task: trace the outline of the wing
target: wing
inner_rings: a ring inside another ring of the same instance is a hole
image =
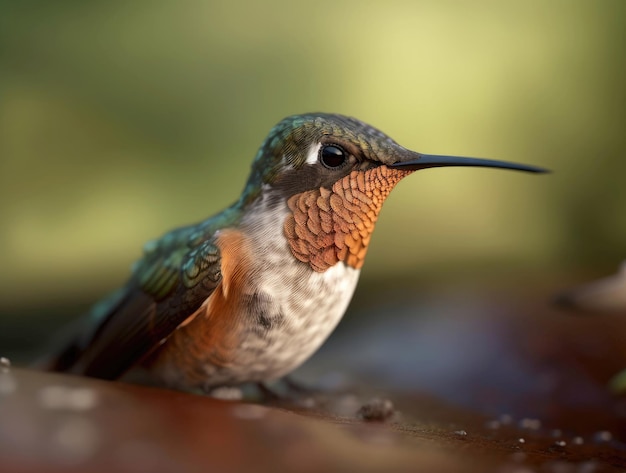
[[[137,263],[127,285],[94,307],[89,315],[91,328],[83,332],[58,355],[51,365],[51,370],[66,371],[106,379],[115,379],[165,341],[181,323],[192,317],[205,300],[209,297],[221,280],[220,263],[221,259],[210,224],[204,227],[187,227],[172,231],[160,239],[146,245],[144,257]]]

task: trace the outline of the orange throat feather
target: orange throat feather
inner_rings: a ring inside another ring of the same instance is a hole
[[[322,188],[306,191],[292,196],[288,201],[288,206],[291,212],[287,217],[284,224],[284,232],[292,252],[297,259],[310,265],[313,270],[322,272],[341,261],[351,267],[358,269],[362,267],[374,226],[384,201],[398,182],[413,171],[393,169],[384,165],[364,171],[353,171],[348,175],[334,183],[331,189]]]

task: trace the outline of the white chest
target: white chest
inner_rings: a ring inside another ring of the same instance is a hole
[[[345,312],[354,292],[360,272],[340,262],[323,272],[314,272],[309,265],[296,260],[292,255],[282,231],[286,208],[270,213],[265,212],[260,215],[252,216],[246,224],[254,226],[254,247],[259,249],[256,260],[255,277],[251,278],[252,283],[247,289],[258,302],[247,315],[251,323],[242,338],[240,349],[241,372],[242,379],[255,378],[259,380],[277,378],[293,370],[311,356],[330,335]]]

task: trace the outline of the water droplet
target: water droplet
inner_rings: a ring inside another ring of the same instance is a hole
[[[596,432],[593,436],[594,441],[598,443],[606,442],[610,442],[611,441],[613,437],[611,432],[606,430],[602,431],[600,431]]]
[[[63,409],[75,411],[85,411],[94,408],[98,403],[98,399],[97,392],[90,388],[74,388],[58,385],[50,385],[42,388],[38,394],[39,404],[45,409]]]
[[[577,436],[572,439],[571,443],[575,445],[581,445],[584,443],[584,439],[582,437],[578,436]]]
[[[555,442],[555,445],[559,447],[565,447],[567,445],[566,441],[562,440],[559,440]]]
[[[4,357],[0,357],[0,372],[3,373],[8,373],[10,370],[11,366],[11,362],[8,358]]]
[[[523,438],[519,438],[518,441],[518,443],[523,444],[527,441]]]
[[[361,402],[358,397],[352,394],[347,394],[345,395],[336,397],[328,407],[329,411],[333,412],[340,416],[348,417],[352,417],[358,410],[361,404]]]
[[[466,437],[468,435],[466,430],[458,430],[453,433],[456,435],[462,437]]]
[[[43,387],[39,392],[38,395],[39,402],[42,407],[46,409],[61,409],[65,407],[66,403],[66,388],[62,386],[52,385]]]
[[[97,392],[90,388],[77,388],[68,390],[67,397],[67,408],[78,411],[85,411],[94,408],[98,403],[98,399]]]
[[[513,418],[511,415],[507,414],[503,414],[499,416],[499,420],[501,424],[505,425],[510,424],[513,422]]]
[[[312,397],[305,397],[296,400],[296,404],[301,407],[305,408],[310,409],[314,408],[317,404],[316,400]]]
[[[251,420],[255,420],[263,418],[267,414],[268,410],[267,408],[259,405],[251,404],[240,404],[233,406],[233,415],[240,419]]]
[[[527,418],[523,418],[523,419],[519,421],[519,424],[520,428],[532,430],[537,430],[541,428],[541,421],[537,419]]]

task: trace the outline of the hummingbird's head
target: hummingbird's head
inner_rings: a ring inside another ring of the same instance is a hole
[[[340,115],[320,113],[289,116],[280,122],[272,129],[255,157],[245,193],[257,194],[263,189],[274,189],[288,195],[323,186],[330,187],[338,179],[356,169],[364,169],[388,162],[395,149],[400,149],[399,145],[382,132],[358,120]]]
[[[285,118],[274,127],[259,150],[252,166],[252,171],[242,197],[243,203],[250,202],[263,195],[287,202],[290,212],[284,221],[284,232],[295,258],[309,264],[315,271],[323,271],[340,261],[356,268],[361,267],[375,222],[383,202],[399,180],[416,170],[430,167],[453,166],[476,166],[505,168],[533,172],[544,172],[538,168],[499,161],[445,156],[424,155],[404,148],[378,129],[353,118],[335,114],[313,113]]]

